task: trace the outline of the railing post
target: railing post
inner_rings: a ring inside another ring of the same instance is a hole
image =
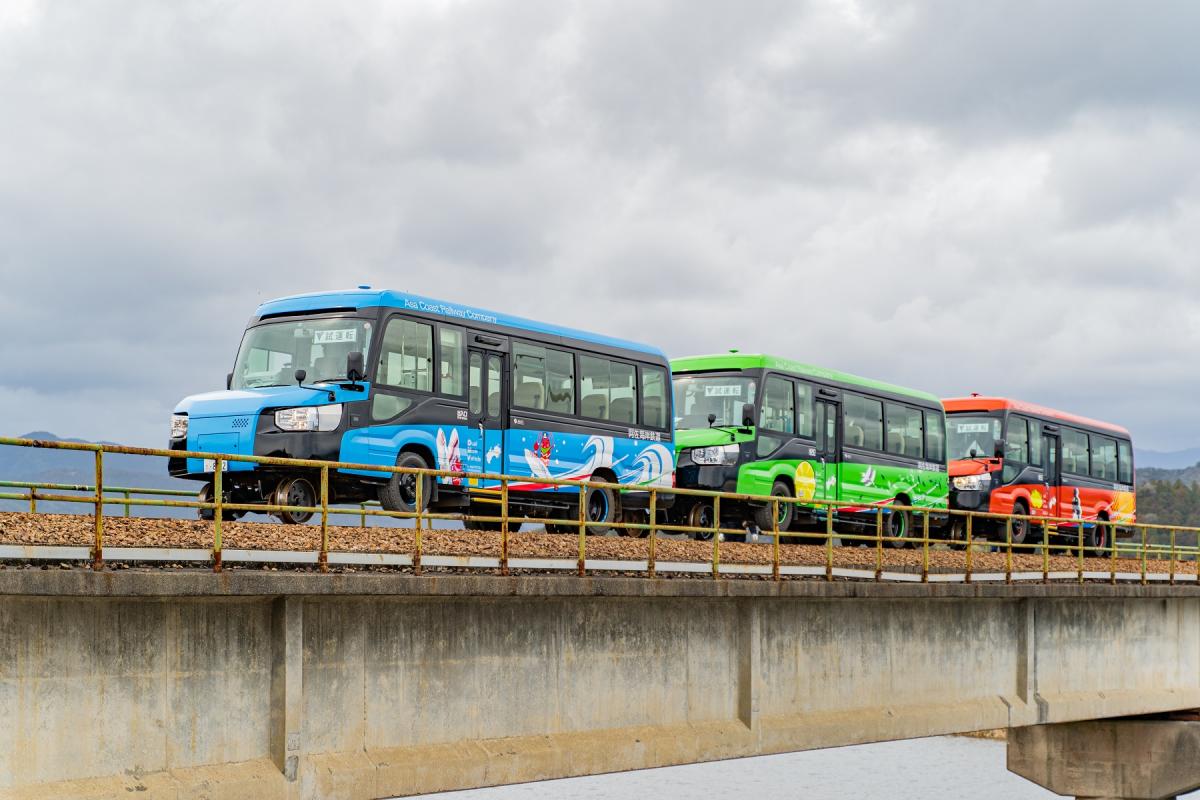
[[[1011,584],[1013,580],[1012,576],[1013,562],[1012,517],[1008,516],[1005,521],[1006,533],[1006,583]],[[1025,527],[1026,532],[1031,531],[1030,521],[1027,521]]]
[[[883,562],[883,544],[882,507],[878,507],[876,513],[876,558],[875,581],[881,581]]]
[[[501,476],[501,547],[500,566],[501,574],[505,576],[509,575],[508,557],[509,541],[509,491],[507,478]]]
[[[360,503],[360,528],[365,528],[366,526],[367,516],[365,510],[366,502],[362,502],[364,503]]]
[[[1147,583],[1147,540],[1148,530],[1145,526],[1141,526],[1141,584],[1144,585]]]
[[[833,581],[832,567],[833,561],[833,518],[834,508],[832,502],[826,501],[826,581]]]
[[[656,571],[656,528],[657,506],[657,489],[653,487],[650,489],[649,504],[649,519],[648,566],[648,571],[649,577],[655,577]]]
[[[414,509],[416,513],[414,521],[414,547],[413,566],[415,575],[422,574],[421,558],[422,552],[422,536],[423,480],[425,476],[423,472],[415,472],[415,489],[414,493],[415,503]]]
[[[213,510],[214,532],[213,565],[213,572],[222,572],[222,533],[223,511],[223,461],[219,455],[214,460],[213,497],[215,505]]]
[[[779,581],[780,577],[780,538],[779,515],[779,500],[772,500],[773,520],[773,550],[772,573],[773,580]]]
[[[103,545],[104,523],[103,500],[103,453],[102,449],[95,449],[95,492],[94,531],[95,536],[92,554],[92,566],[94,570],[101,570],[103,566]]]
[[[1078,581],[1081,585],[1084,581],[1083,575],[1084,569],[1084,526],[1082,518],[1079,523],[1078,540],[1078,558],[1077,562],[1078,574]],[[1097,520],[1097,526],[1100,520]]]
[[[322,466],[321,470],[320,485],[321,511],[321,540],[318,564],[321,572],[328,572],[328,506],[329,484],[329,466]]]
[[[713,537],[712,575],[714,579],[719,579],[719,556],[721,535],[720,510],[720,494],[713,498],[714,530]]]
[[[929,563],[930,527],[930,512],[927,508],[923,515],[923,542],[922,565],[922,583],[928,583]]]
[[[586,543],[585,545],[586,529],[586,491],[587,487],[580,483],[579,489],[578,512],[578,547],[577,566],[578,576],[585,576]]]
[[[1044,521],[1043,524],[1042,549],[1043,563],[1043,582],[1046,583],[1049,581],[1049,549],[1050,535],[1048,522]]]
[[[973,542],[973,514],[968,513],[966,524],[965,568],[964,583],[971,583]]]
[[[1117,584],[1117,529],[1113,528],[1109,530],[1109,542],[1112,547],[1112,558],[1109,562],[1109,583],[1113,585]]]
[[[130,511],[131,507],[130,500],[131,502],[131,493],[128,491],[123,492],[125,500],[124,513],[124,517],[130,517],[131,515]]]
[[[30,500],[30,513],[35,514],[37,513],[37,488],[31,488],[30,491],[29,502]]]
[[[1170,529],[1170,574],[1169,581],[1171,586],[1175,584],[1176,566],[1176,528]]]

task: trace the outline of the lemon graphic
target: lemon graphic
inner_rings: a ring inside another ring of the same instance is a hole
[[[816,480],[814,471],[811,465],[807,462],[801,462],[797,468],[794,481],[797,497],[803,500],[810,500],[815,496],[816,484]]]
[[[1030,498],[1031,504],[1034,509],[1041,509],[1043,505],[1043,497],[1039,490],[1035,490],[1031,492]]]

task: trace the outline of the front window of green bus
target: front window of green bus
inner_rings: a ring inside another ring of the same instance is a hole
[[[368,349],[373,328],[371,321],[355,318],[324,318],[275,322],[252,327],[246,331],[236,360],[230,389],[251,389],[295,384],[295,371],[305,370],[305,384],[347,381],[347,364],[349,353],[363,352],[364,364],[370,364]]]
[[[693,429],[742,425],[743,404],[755,402],[757,380],[740,375],[701,375],[675,374],[673,381],[674,405],[676,416],[675,424],[677,429]],[[710,414],[714,417],[710,424]]]

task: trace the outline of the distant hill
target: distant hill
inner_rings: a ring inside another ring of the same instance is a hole
[[[93,485],[95,481],[94,454],[86,451],[68,451],[27,447],[0,446],[0,480],[77,485]],[[105,454],[104,459],[104,484],[108,486],[181,489],[190,492],[198,492],[199,484],[169,477],[165,458],[114,454]],[[88,443],[79,439],[64,439],[50,432],[36,431],[24,434],[17,438],[57,442]],[[42,504],[43,510],[79,513],[87,507],[64,503]],[[28,507],[19,501],[0,501],[0,510],[18,510]],[[193,516],[195,512],[188,510],[178,510],[169,516]],[[146,509],[158,516],[164,516],[161,509]],[[121,513],[115,507],[110,513]]]
[[[1192,448],[1176,451],[1165,452],[1135,448],[1135,462],[1139,470],[1147,468],[1168,469],[1176,470],[1194,466],[1200,463],[1200,448]]]

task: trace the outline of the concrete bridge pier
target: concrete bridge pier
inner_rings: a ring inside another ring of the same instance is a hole
[[[1098,800],[1169,800],[1200,787],[1200,721],[1128,718],[1039,725],[1009,729],[1007,763],[1009,770],[1058,794]]]

